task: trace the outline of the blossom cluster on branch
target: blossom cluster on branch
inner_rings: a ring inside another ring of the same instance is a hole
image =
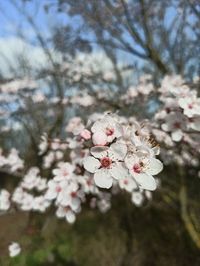
[[[40,154],[45,152],[49,145],[52,150],[50,154],[60,152],[61,156],[56,158],[57,162],[57,166],[52,170],[52,179],[48,180],[40,176],[40,170],[36,167],[31,167],[26,173],[20,182],[18,186],[11,195],[5,190],[1,190],[1,204],[0,209],[5,210],[11,208],[12,204],[23,211],[34,211],[45,212],[53,203],[56,207],[56,213],[57,217],[65,217],[68,222],[73,223],[76,215],[81,209],[81,204],[89,198],[91,207],[97,207],[103,212],[107,210],[110,206],[111,192],[116,193],[121,190],[125,190],[131,194],[132,200],[137,206],[142,203],[144,195],[148,198],[151,197],[150,193],[143,191],[152,191],[156,189],[157,184],[154,178],[163,168],[163,163],[155,158],[159,153],[159,147],[153,144],[148,130],[137,122],[117,115],[110,114],[106,114],[97,118],[95,122],[90,121],[86,127],[81,123],[79,119],[74,119],[68,122],[67,130],[73,131],[73,138],[68,140],[64,143],[54,140],[48,141],[47,136],[43,136],[40,146]],[[70,161],[63,161],[64,154],[60,151],[64,149],[69,151]],[[47,159],[44,163],[44,167],[47,167]]]
[[[13,149],[6,155],[0,150],[0,171],[7,174],[18,178],[17,186],[11,191],[4,188],[0,189],[0,214],[10,210],[35,211],[42,213],[47,212],[54,207],[56,217],[65,219],[70,223],[74,223],[77,215],[82,210],[82,205],[87,203],[92,208],[97,208],[102,212],[106,212],[111,206],[111,197],[122,191],[129,193],[131,201],[137,206],[141,206],[145,199],[151,200],[153,191],[160,185],[160,180],[154,177],[163,170],[163,162],[165,165],[176,162],[181,165],[189,165],[198,171],[199,164],[200,138],[200,99],[195,88],[193,89],[179,76],[168,76],[163,79],[159,88],[155,88],[149,76],[144,76],[136,87],[130,88],[126,96],[118,98],[118,106],[127,106],[134,102],[141,101],[141,107],[150,95],[157,95],[158,99],[153,102],[157,109],[150,119],[141,119],[136,116],[121,115],[109,112],[94,113],[88,116],[86,122],[79,116],[74,116],[63,126],[66,137],[58,138],[53,138],[46,133],[41,136],[41,142],[36,146],[40,162],[36,165],[26,166],[25,162],[20,158],[17,149]],[[78,104],[84,108],[94,104],[94,97],[85,92],[81,95],[71,96],[64,104]],[[18,253],[20,248],[14,244],[10,248],[12,254]],[[105,95],[100,93],[96,95],[96,99],[104,99]],[[57,102],[63,103],[59,99]]]

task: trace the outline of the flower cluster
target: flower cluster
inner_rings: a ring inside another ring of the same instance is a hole
[[[64,218],[70,223],[74,222],[77,214],[81,211],[81,205],[88,200],[91,208],[97,208],[102,212],[107,211],[111,205],[111,195],[117,193],[121,190],[124,190],[131,194],[132,202],[137,206],[141,205],[145,196],[148,200],[152,197],[150,192],[156,189],[157,183],[153,176],[162,171],[163,165],[156,157],[159,153],[159,147],[152,142],[148,128],[142,126],[133,119],[128,119],[112,114],[101,114],[91,116],[86,126],[80,118],[76,117],[70,120],[66,127],[66,131],[72,134],[63,143],[57,139],[49,140],[46,134],[43,136],[39,145],[39,155],[43,154],[44,162],[43,169],[47,168],[47,159],[52,153],[54,156],[53,160],[49,162],[48,168],[51,168],[52,178],[48,180],[40,176],[41,170],[37,167],[31,167],[24,175],[12,194],[5,190],[2,190],[0,196],[1,210],[7,210],[14,205],[18,208],[24,211],[33,211],[44,212],[53,205],[57,208],[55,213],[58,218]],[[66,150],[68,154],[68,161],[65,162]],[[54,157],[59,152],[63,155]],[[54,163],[55,167],[51,166]]]
[[[40,162],[37,166],[31,166],[27,169],[17,150],[12,148],[6,157],[0,149],[0,167],[2,172],[17,177],[17,187],[12,191],[12,185],[0,190],[0,214],[13,209],[17,210],[30,211],[43,213],[53,208],[57,217],[65,219],[69,223],[74,223],[77,215],[81,210],[84,203],[93,208],[97,208],[103,213],[110,209],[112,196],[123,191],[129,193],[132,203],[137,206],[141,206],[146,199],[151,200],[153,191],[159,186],[160,182],[155,176],[163,170],[163,164],[156,156],[160,156],[166,165],[172,161],[182,165],[188,164],[196,167],[198,174],[200,143],[200,117],[200,100],[195,89],[190,89],[188,84],[178,76],[164,78],[157,92],[159,96],[159,102],[155,103],[160,108],[151,119],[139,122],[134,116],[128,117],[110,113],[94,113],[88,117],[87,121],[78,116],[72,116],[62,128],[63,140],[56,138],[52,138],[46,134],[42,135],[41,140],[37,148]],[[137,97],[141,99],[156,91],[149,76],[145,76],[137,87],[128,91],[126,97],[120,97],[121,103],[128,103]],[[77,97],[72,95],[68,102],[88,106],[94,103],[92,98],[83,93]],[[9,248],[11,256],[15,256],[21,250],[14,244]],[[157,142],[162,143],[161,153]],[[53,102],[58,103],[59,99],[53,98]],[[85,104],[81,104],[83,99],[87,100]],[[38,96],[38,103],[42,99]]]
[[[199,162],[200,140],[200,99],[197,94],[197,90],[191,89],[189,85],[179,76],[167,76],[162,80],[161,86],[159,90],[160,94],[160,100],[163,104],[159,111],[155,113],[155,117],[154,127],[152,132],[157,140],[164,143],[167,147],[172,147],[170,148],[162,149],[162,153],[165,158],[165,163],[175,161],[179,164],[183,165],[186,164],[196,166],[198,166]]]
[[[19,157],[19,153],[16,149],[12,148],[10,152],[7,156],[4,156],[1,149],[0,150],[0,167],[3,168],[9,168],[11,172],[16,172],[18,170],[22,169],[24,166],[24,161]]]
[[[96,185],[101,188],[111,188],[114,182],[124,183],[124,187],[127,187],[127,190],[133,190],[139,188],[147,190],[156,190],[156,180],[152,177],[162,171],[163,165],[159,160],[155,158],[158,152],[158,148],[152,146],[148,133],[135,122],[127,125],[123,119],[121,122],[117,116],[106,115],[105,117],[95,122],[91,128],[92,134],[93,147],[89,150],[91,155],[84,159],[84,166],[87,171],[94,174],[94,180]]]

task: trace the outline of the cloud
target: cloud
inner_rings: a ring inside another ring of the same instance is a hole
[[[31,44],[17,37],[3,37],[1,38],[0,39],[0,72],[6,77],[12,77],[13,74],[11,73],[10,68],[11,67],[16,70],[16,73],[19,73],[19,58],[23,56],[24,59],[28,61],[32,69],[35,69],[39,67],[43,67],[48,64],[48,59],[44,51],[41,47],[34,45]]]
[[[15,36],[11,36],[7,37],[0,37],[0,72],[4,77],[9,78],[13,78],[15,72],[18,75],[25,75],[26,72],[20,64],[20,60],[24,59],[24,61],[27,61],[30,67],[29,71],[33,74],[37,68],[37,70],[47,67],[51,67],[48,58],[43,49],[39,45],[35,45],[27,41]],[[96,71],[101,71],[103,72],[112,71],[113,66],[110,60],[103,51],[97,50],[90,54],[80,53],[76,56],[75,61],[76,62],[74,66],[70,65],[71,68],[75,67],[76,64],[81,64],[85,69],[90,68]],[[60,53],[55,51],[56,50],[51,49],[50,52],[55,62],[62,63],[62,57]],[[119,64],[121,66],[124,64],[120,61]],[[14,69],[14,73],[13,73],[12,69]]]

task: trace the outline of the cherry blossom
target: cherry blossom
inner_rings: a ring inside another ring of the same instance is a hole
[[[184,130],[186,129],[185,118],[181,113],[170,113],[170,114],[166,116],[166,121],[163,125],[162,123],[162,129],[168,132],[172,132],[171,133],[172,140],[176,141],[180,141],[182,139]]]
[[[19,244],[20,243],[14,242],[12,242],[9,246],[8,248],[10,257],[14,257],[20,254],[21,250],[21,248]]]
[[[153,179],[153,175],[156,175],[163,170],[163,164],[157,159],[150,157],[147,156],[146,152],[139,151],[135,154],[128,154],[126,158],[125,159],[125,163],[128,169],[129,169],[129,173],[133,176],[135,180],[139,185],[142,189],[153,190],[157,189],[156,188],[156,182],[154,178]]]
[[[10,194],[7,190],[3,189],[1,190],[0,191],[0,211],[3,210],[1,211],[5,211],[9,209],[10,207]]]
[[[127,149],[126,145],[119,143],[113,143],[109,148],[107,147],[103,147],[99,146],[91,148],[91,152],[92,156],[87,157],[84,161],[84,165],[85,169],[91,173],[94,173],[94,178],[96,185],[102,188],[109,188],[111,187],[113,182],[113,178],[117,179],[117,180],[121,178],[125,175],[126,175],[126,170],[122,162],[124,159],[126,155]]]
[[[93,133],[92,140],[93,138],[93,143],[96,145],[106,145],[107,143],[111,143],[115,138],[119,138],[122,134],[122,128],[120,124],[119,124],[117,120],[114,116],[109,116],[109,115],[95,122],[92,127],[91,130]]]
[[[75,167],[71,164],[67,162],[61,162],[58,164],[58,168],[54,169],[53,171],[54,177],[55,175],[54,179],[55,181],[59,181],[67,179],[70,179],[72,174],[75,169]]]
[[[68,221],[67,222],[71,223],[71,224],[75,222],[76,217],[74,212],[68,207],[65,207],[59,206],[56,212],[56,216],[59,218],[63,218],[66,217],[64,218]]]

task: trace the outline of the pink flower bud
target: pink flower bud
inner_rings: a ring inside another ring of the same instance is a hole
[[[83,132],[80,133],[80,135],[83,139],[87,140],[91,139],[91,132],[89,130],[85,129],[81,131]]]

